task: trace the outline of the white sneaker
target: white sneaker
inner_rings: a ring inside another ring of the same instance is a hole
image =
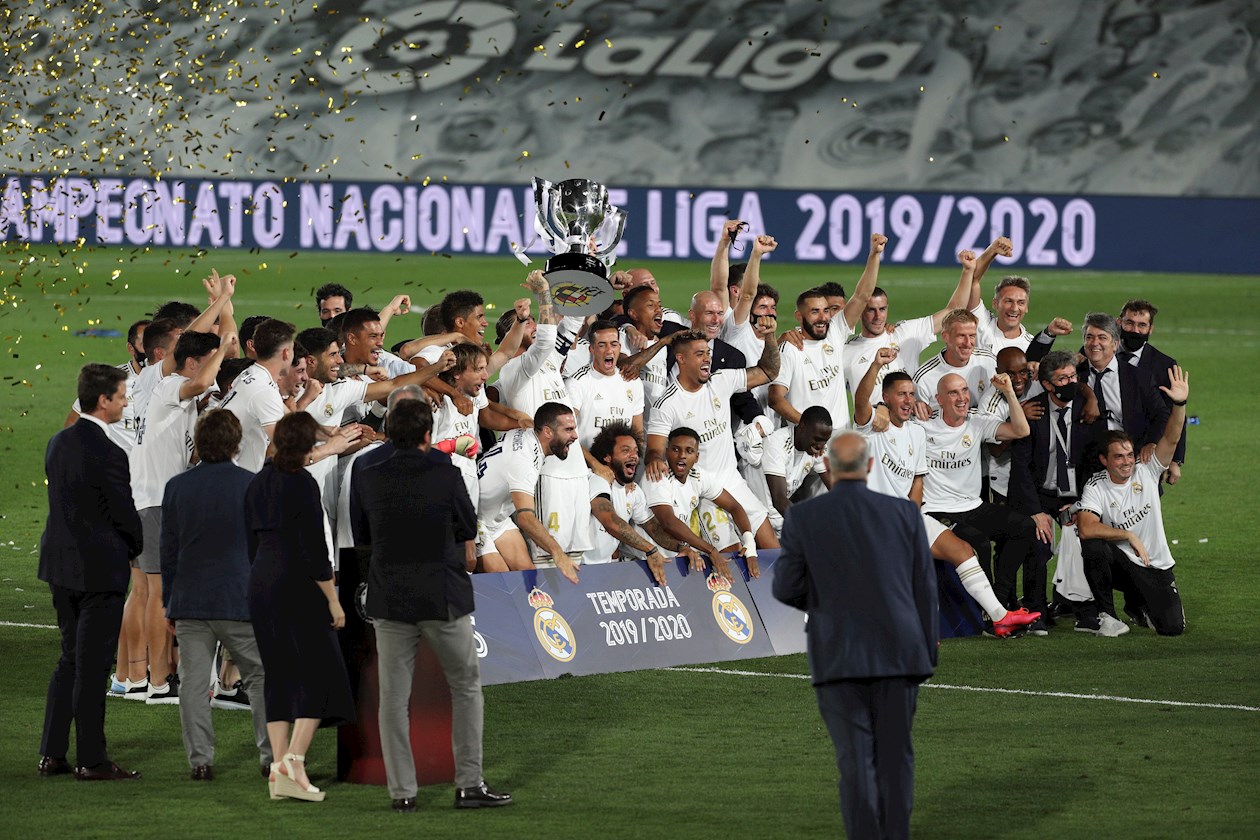
[[[1115,637],[1126,634],[1130,632],[1130,627],[1125,623],[1120,621],[1107,613],[1101,613],[1099,617],[1099,629],[1097,635],[1108,637]]]
[[[128,679],[125,682],[125,691],[123,695],[123,699],[131,700],[146,701],[149,689],[149,681],[146,679],[135,683]]]

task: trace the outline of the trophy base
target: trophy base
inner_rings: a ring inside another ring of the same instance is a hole
[[[582,316],[601,313],[610,307],[615,299],[615,293],[607,278],[607,268],[602,261],[588,254],[574,253],[563,253],[555,256],[548,260],[544,275],[548,281],[554,306],[561,316]]]

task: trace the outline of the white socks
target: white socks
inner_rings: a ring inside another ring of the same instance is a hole
[[[974,555],[956,568],[956,572],[963,585],[972,598],[976,601],[992,621],[999,621],[1006,616],[1007,611],[997,599],[992,588],[979,563]]]

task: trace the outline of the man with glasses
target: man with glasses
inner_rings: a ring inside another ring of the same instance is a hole
[[[1121,332],[1121,343],[1123,350],[1119,353],[1121,360],[1152,376],[1157,387],[1166,388],[1170,386],[1169,371],[1176,366],[1176,360],[1149,343],[1150,336],[1154,333],[1154,322],[1158,309],[1149,300],[1134,299],[1126,302],[1121,311],[1118,321]],[[1183,425],[1178,443],[1172,459],[1164,478],[1170,486],[1180,480],[1186,445],[1186,429]],[[1171,404],[1165,395],[1164,400],[1171,412]]]

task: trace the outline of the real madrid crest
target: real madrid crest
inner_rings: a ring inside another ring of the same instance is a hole
[[[627,400],[632,401],[633,399],[633,390],[628,388],[626,391],[627,396]]]
[[[720,410],[721,408],[721,402],[719,398],[715,396],[712,400],[713,408]]]
[[[1133,491],[1140,494],[1143,490],[1143,486],[1140,482],[1135,479],[1132,485]]]
[[[821,345],[821,349],[828,355],[832,355],[834,352],[834,348],[829,343],[825,342]]]
[[[528,603],[535,608],[533,624],[536,635],[545,652],[558,661],[567,662],[573,659],[576,653],[576,644],[573,631],[562,616],[553,609],[554,600],[547,594],[536,587],[528,594]]]
[[[972,440],[969,434],[964,434],[962,438],[962,442],[965,447],[970,447],[972,444]]]
[[[710,574],[706,580],[706,585],[714,594],[712,603],[713,613],[718,627],[728,638],[739,644],[746,644],[753,638],[754,626],[747,608],[730,590],[730,583],[715,572]]]
[[[323,410],[325,417],[332,417],[334,410],[334,406],[330,403],[326,403]]]

